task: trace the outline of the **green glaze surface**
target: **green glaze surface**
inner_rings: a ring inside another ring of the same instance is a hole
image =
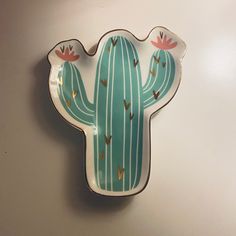
[[[153,45],[157,47],[150,56],[150,61],[149,70],[145,84],[142,86],[142,78],[140,64],[141,62],[136,49],[130,40],[122,36],[114,36],[107,39],[101,49],[96,69],[96,73],[93,103],[88,100],[86,91],[80,71],[72,61],[79,60],[79,55],[74,55],[73,48],[61,48],[61,51],[56,51],[57,56],[64,60],[58,74],[59,81],[57,86],[57,90],[60,101],[67,113],[76,120],[86,125],[94,127],[94,157],[94,170],[97,187],[104,190],[111,191],[128,191],[135,188],[139,183],[142,172],[143,146],[144,110],[153,105],[165,96],[170,89],[175,78],[176,68],[175,60],[172,55],[166,48]]]

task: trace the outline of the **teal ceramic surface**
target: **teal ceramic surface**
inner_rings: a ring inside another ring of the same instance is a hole
[[[185,47],[184,42],[171,32],[162,27],[156,27],[149,34],[146,39],[140,40],[126,30],[114,30],[107,33],[101,38],[94,53],[89,54],[78,40],[72,40],[64,41],[55,46],[50,52],[48,56],[51,66],[49,85],[51,96],[55,106],[60,113],[71,125],[82,130],[86,136],[86,176],[90,188],[97,193],[112,196],[125,196],[135,194],[143,190],[148,181],[150,170],[150,117],[168,103],[176,92],[180,82],[181,68],[180,61],[184,55]]]

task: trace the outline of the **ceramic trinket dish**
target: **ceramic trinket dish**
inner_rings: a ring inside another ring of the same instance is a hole
[[[91,190],[99,194],[110,196],[126,196],[136,194],[142,191],[148,182],[150,171],[150,118],[173,98],[178,88],[181,77],[181,60],[185,52],[185,43],[178,37],[164,27],[155,27],[146,38],[141,40],[137,38],[127,30],[113,30],[102,36],[97,45],[95,52],[91,54],[87,52],[81,42],[77,40],[69,40],[58,43],[49,53],[48,57],[51,67],[49,79],[49,88],[52,100],[57,110],[72,126],[83,131],[86,137],[86,176],[88,184]]]

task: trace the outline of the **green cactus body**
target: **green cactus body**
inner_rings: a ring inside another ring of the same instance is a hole
[[[113,45],[111,39],[105,44],[99,59],[97,70],[95,91],[94,96],[94,102],[96,109],[95,121],[96,127],[99,127],[97,135],[94,136],[95,162],[95,167],[97,175],[97,183],[103,189],[114,191],[128,190],[134,187],[138,182],[141,172],[135,169],[141,167],[142,148],[143,106],[140,66],[134,66],[134,61],[138,60],[137,55],[133,46],[128,40],[120,37],[112,38],[117,44]],[[105,85],[101,81],[107,81]],[[105,156],[102,159],[98,157]],[[120,175],[118,178],[118,171]]]
[[[69,61],[64,62],[58,76],[59,80],[58,87],[58,92],[60,100],[65,110],[76,120],[87,125],[95,127],[94,136],[94,168],[97,186],[103,190],[112,191],[128,191],[136,187],[139,183],[142,170],[143,134],[144,110],[156,103],[165,96],[172,86],[175,76],[175,62],[173,57],[170,52],[160,49],[156,50],[151,57],[150,62],[148,77],[144,86],[142,86],[140,63],[137,52],[133,44],[126,37],[116,36],[108,39],[103,46],[97,65],[93,104],[87,98],[85,88],[79,71],[75,65]]]

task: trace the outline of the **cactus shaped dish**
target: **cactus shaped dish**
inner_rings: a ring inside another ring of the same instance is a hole
[[[162,27],[155,27],[146,38],[141,40],[137,38],[127,30],[112,30],[101,37],[93,53],[87,52],[79,40],[69,40],[58,43],[49,53],[48,57],[51,67],[49,79],[49,88],[52,100],[57,110],[72,126],[83,131],[86,138],[86,178],[90,189],[99,194],[111,196],[124,196],[136,194],[142,191],[147,184],[150,173],[150,120],[152,116],[172,99],[178,88],[181,78],[181,60],[185,51],[185,43],[173,33]]]

